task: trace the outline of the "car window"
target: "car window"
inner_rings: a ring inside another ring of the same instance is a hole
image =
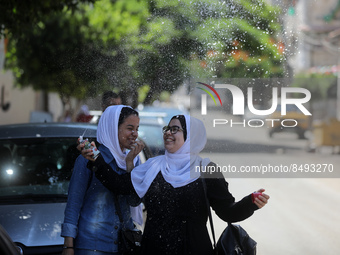
[[[184,109],[175,108],[171,107],[160,107],[148,106],[144,106],[140,108],[138,108],[141,118],[160,118],[162,119],[162,123],[167,124],[168,124],[172,117],[176,115],[184,115],[188,114],[188,111]]]
[[[0,152],[2,156],[0,156],[0,197],[5,196],[32,194],[63,194],[67,195],[68,185],[71,176],[74,163],[76,158],[79,154],[76,148],[75,142],[75,138],[34,138],[36,139],[3,140],[1,145]]]
[[[163,135],[160,126],[146,125],[141,124],[139,127],[138,134],[149,147],[163,147]]]

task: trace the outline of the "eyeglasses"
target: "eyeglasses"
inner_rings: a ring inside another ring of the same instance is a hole
[[[179,131],[183,131],[183,129],[178,126],[164,126],[162,129],[163,134],[167,133],[170,129],[170,133],[172,134],[175,134]]]

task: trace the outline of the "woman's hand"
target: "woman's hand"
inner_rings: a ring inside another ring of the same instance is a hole
[[[81,153],[82,156],[87,159],[91,161],[95,161],[95,159],[93,159],[93,155],[94,155],[92,150],[91,148],[89,149],[84,149],[85,144],[84,143],[80,143],[79,138],[78,139],[78,143],[77,148]],[[95,142],[94,143],[92,140],[91,145],[94,147],[96,147]]]
[[[140,153],[145,146],[143,142],[141,141],[136,141],[130,148],[130,150],[127,156],[126,157],[125,162],[126,160],[126,168],[127,172],[131,172],[134,167],[134,165],[133,161],[136,156]]]
[[[80,143],[80,138],[77,139],[77,144],[78,144],[76,148],[78,148],[76,149],[80,151],[84,148],[84,144],[82,143]]]
[[[260,189],[256,192],[262,193],[261,194],[254,199],[254,203],[259,207],[257,208],[261,208],[264,207],[268,202],[268,198],[269,200],[270,196],[264,193],[265,189]]]

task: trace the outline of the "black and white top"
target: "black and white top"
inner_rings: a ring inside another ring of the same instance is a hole
[[[190,255],[206,255],[213,254],[212,246],[206,225],[208,217],[208,210],[206,204],[202,180],[200,178],[184,186],[175,188],[163,178],[162,172],[159,172],[152,182],[143,199],[145,205],[147,210],[147,219],[143,235],[142,248],[142,254],[153,255],[165,254]],[[258,207],[252,203],[251,195],[245,197],[237,203],[228,189],[228,184],[221,174],[221,178],[205,179],[207,187],[207,197],[212,208],[221,219],[227,222],[235,222],[243,220],[251,216]],[[125,194],[136,193],[131,181],[131,174],[119,175],[110,169],[101,156],[94,162],[89,162],[88,167],[96,171],[96,176],[107,188],[116,193]]]

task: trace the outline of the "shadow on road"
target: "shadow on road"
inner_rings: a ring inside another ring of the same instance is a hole
[[[246,143],[234,140],[208,139],[205,147],[203,151],[201,152],[216,153],[276,153],[280,150],[284,150],[284,151],[288,150],[301,151],[301,148],[297,147],[280,145],[268,145],[264,144]]]

